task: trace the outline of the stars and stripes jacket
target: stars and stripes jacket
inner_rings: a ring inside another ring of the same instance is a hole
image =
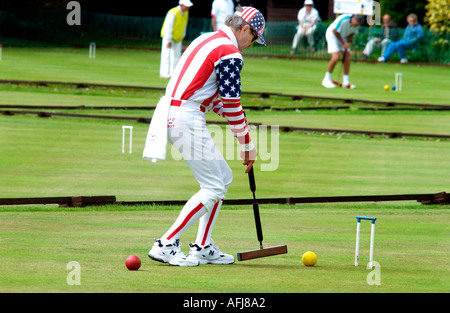
[[[212,111],[222,117],[226,118],[234,135],[243,146],[244,151],[251,151],[254,147],[249,135],[243,110],[240,102],[241,90],[241,72],[243,65],[242,55],[238,48],[237,40],[229,27],[224,26],[216,32],[203,34],[192,42],[180,59],[166,89],[166,97],[171,97],[172,101],[182,106],[183,99],[201,104],[199,107],[202,112]]]

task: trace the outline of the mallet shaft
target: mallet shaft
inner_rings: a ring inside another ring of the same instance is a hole
[[[253,166],[248,173],[249,178],[250,188],[253,194],[253,208],[258,240],[260,243],[260,249],[248,251],[241,252],[237,253],[238,261],[250,260],[251,259],[259,258],[287,253],[287,246],[285,245],[278,246],[266,248],[263,248],[263,243],[262,245],[263,237],[262,230],[259,211],[259,206],[255,195],[256,187],[254,175]]]
[[[257,237],[260,244],[260,248],[263,249],[263,243],[262,245],[263,237],[262,229],[259,210],[259,205],[257,202],[255,194],[256,188],[253,167],[252,167],[248,173],[250,188],[253,194],[253,199],[254,199],[253,203],[253,207],[255,222],[256,229],[257,233]]]

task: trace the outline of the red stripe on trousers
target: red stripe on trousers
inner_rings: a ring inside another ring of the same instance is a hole
[[[196,207],[188,214],[179,227],[176,228],[174,232],[167,237],[168,241],[169,240],[181,230],[189,221],[192,217],[194,215],[201,209],[203,208],[203,204],[201,203]]]
[[[214,206],[209,220],[207,226],[205,230],[204,236],[202,240],[201,245],[205,245],[205,240],[206,242],[208,232],[216,214],[216,211],[218,207],[218,205],[220,201],[218,201]]]

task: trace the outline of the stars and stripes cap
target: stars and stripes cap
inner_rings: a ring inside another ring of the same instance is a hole
[[[267,44],[263,36],[263,34],[265,26],[265,20],[263,16],[260,12],[260,11],[255,8],[246,6],[242,7],[242,12],[238,11],[235,12],[235,15],[237,15],[244,19],[257,33],[259,38],[255,41],[262,45],[267,46]]]

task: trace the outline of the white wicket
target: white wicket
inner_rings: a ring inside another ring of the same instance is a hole
[[[96,50],[96,44],[95,42],[91,42],[89,46],[89,58],[95,58]]]
[[[1,43],[0,45],[0,60],[2,60],[2,47],[3,47]]]
[[[370,217],[358,216],[356,217],[357,221],[356,244],[355,255],[355,266],[358,266],[359,252],[360,232],[361,219],[362,220],[371,220],[372,222],[371,228],[370,247],[369,263],[369,267],[372,268],[373,264],[373,256],[374,242],[375,224],[376,218],[374,217]]]
[[[126,129],[129,129],[130,133],[129,142],[129,152],[131,155],[132,151],[132,142],[133,130],[133,126],[122,126],[122,153],[126,152],[125,151],[125,137]]]
[[[402,89],[402,73],[396,73],[395,76],[395,85],[396,89],[394,90],[398,91],[401,91]]]

